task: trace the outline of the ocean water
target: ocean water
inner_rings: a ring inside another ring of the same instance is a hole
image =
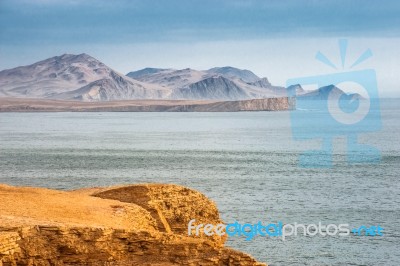
[[[379,225],[384,228],[384,236],[354,236],[338,237],[306,236],[288,237],[284,242],[281,238],[257,237],[250,242],[238,237],[229,237],[227,245],[251,254],[259,260],[275,265],[400,265],[400,233],[397,227],[400,217],[400,100],[381,100],[383,130],[360,135],[360,141],[376,146],[383,153],[380,164],[349,165],[346,160],[346,139],[342,136],[334,140],[334,166],[329,169],[306,169],[298,166],[298,155],[302,150],[322,144],[318,139],[302,142],[292,140],[290,112],[191,113],[0,113],[0,182],[12,185],[37,186],[61,189],[148,182],[175,183],[199,190],[215,201],[225,222],[255,223],[261,221],[265,223],[281,221],[285,223],[346,223],[353,227]]]

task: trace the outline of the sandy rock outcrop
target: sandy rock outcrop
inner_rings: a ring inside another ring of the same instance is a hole
[[[245,253],[224,247],[225,238],[201,235],[197,237],[187,236],[187,223],[193,218],[202,223],[219,224],[221,220],[215,204],[201,193],[181,186],[160,184],[144,184],[117,187],[84,189],[68,192],[38,188],[16,187],[0,185],[0,265],[94,265],[250,265],[263,265]]]

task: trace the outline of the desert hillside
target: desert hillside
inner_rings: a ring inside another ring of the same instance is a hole
[[[114,101],[119,100],[157,99],[170,100],[239,100],[280,97],[286,96],[286,88],[271,85],[266,78],[260,78],[250,71],[231,67],[213,68],[208,70],[178,69],[167,69],[147,68],[129,73],[124,75],[106,65],[102,62],[86,54],[64,54],[60,56],[56,56],[28,65],[0,71],[0,97],[34,98],[83,101],[90,102]]]

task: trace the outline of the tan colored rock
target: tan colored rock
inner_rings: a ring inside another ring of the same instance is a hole
[[[164,265],[266,265],[257,262],[247,254],[224,247],[225,238],[204,236],[192,237],[187,235],[187,223],[192,219],[205,223],[217,224],[221,222],[218,211],[214,203],[199,192],[181,186],[160,184],[145,184],[141,185],[86,189],[68,192],[37,188],[15,187],[0,185],[0,266],[13,265]]]

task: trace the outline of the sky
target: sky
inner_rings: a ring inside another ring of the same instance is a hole
[[[400,97],[400,1],[344,0],[308,1],[290,0],[248,1],[226,0],[192,0],[115,1],[73,0],[0,0],[0,70],[30,64],[50,57],[67,53],[77,54],[86,53],[98,59],[123,74],[146,67],[209,69],[216,66],[232,66],[250,70],[260,76],[267,77],[274,85],[285,85],[287,80],[291,78],[329,74],[346,71],[372,69],[376,71],[379,90],[382,97]],[[338,40],[344,38],[349,40],[345,67],[342,69]],[[368,48],[372,51],[373,56],[352,69],[348,67]],[[334,69],[316,60],[315,55],[319,50],[339,68]]]

